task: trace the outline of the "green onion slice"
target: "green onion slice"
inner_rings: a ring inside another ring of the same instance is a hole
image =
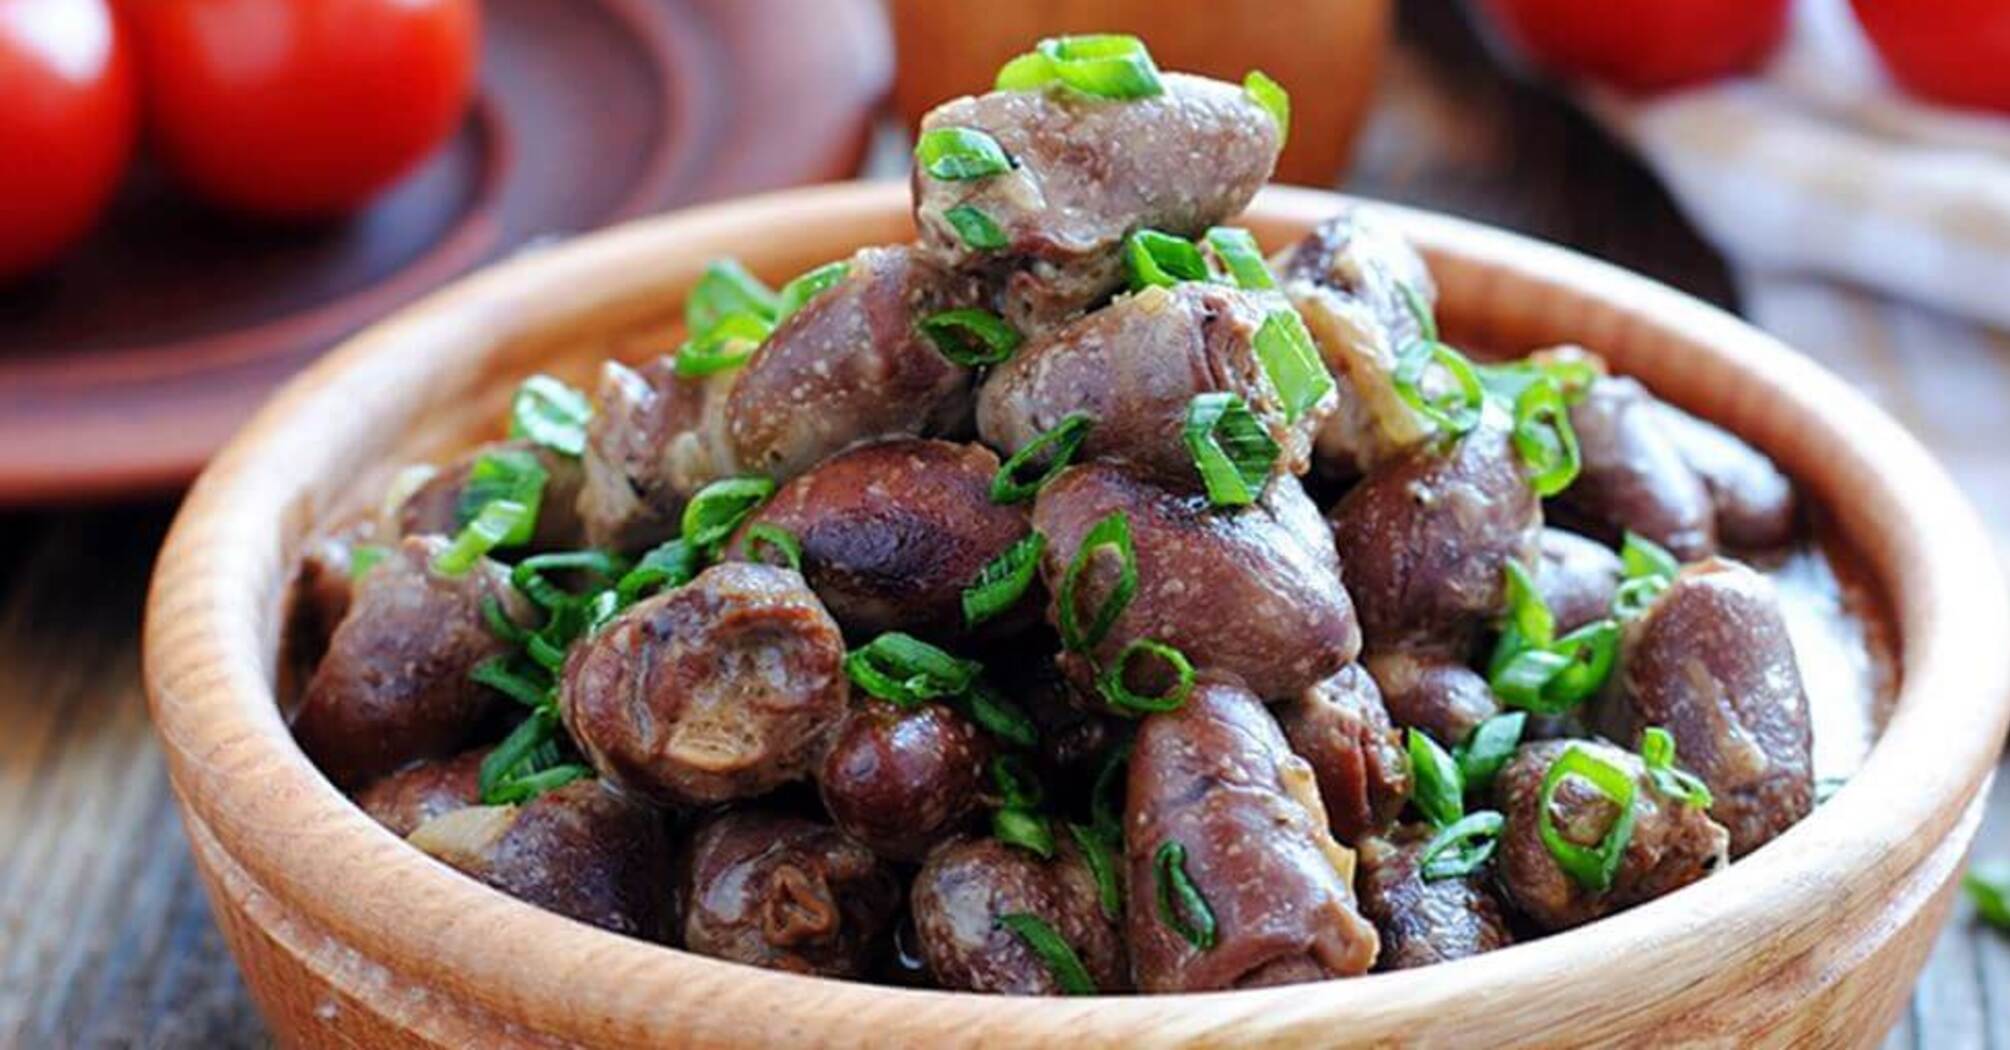
[[[1182,435],[1203,482],[1211,504],[1218,506],[1240,506],[1255,502],[1269,478],[1281,450],[1260,419],[1253,414],[1240,396],[1225,392],[1198,393],[1189,403]]]
[[[1275,279],[1269,270],[1252,234],[1247,229],[1217,226],[1208,230],[1204,238],[1231,278],[1239,288],[1246,290],[1267,290],[1276,288]]]
[[[1035,724],[1020,705],[1006,697],[988,684],[981,681],[974,684],[963,697],[965,712],[977,725],[1009,743],[1022,748],[1032,748],[1038,744],[1038,731]]]
[[[1978,913],[1984,920],[2000,930],[2010,932],[2010,862],[1998,861],[1976,864],[1963,878],[1963,885]]]
[[[1149,287],[1170,287],[1185,281],[1205,281],[1209,276],[1207,265],[1197,246],[1184,238],[1149,229],[1140,229],[1129,236],[1123,246],[1131,291],[1139,291]]]
[[[450,577],[463,575],[485,556],[522,528],[525,521],[532,520],[530,509],[520,503],[508,500],[497,500],[489,503],[460,531],[447,548],[439,552],[433,560],[431,568],[438,575]]]
[[[468,676],[471,681],[488,686],[527,707],[537,708],[553,702],[552,687],[536,675],[523,672],[512,667],[512,662],[507,656],[495,656],[484,660],[471,669]]]
[[[1153,639],[1141,638],[1129,642],[1115,659],[1097,678],[1098,690],[1113,709],[1126,713],[1147,714],[1177,710],[1185,701],[1195,685],[1195,671],[1190,661],[1179,649]],[[1155,695],[1137,693],[1128,687],[1127,680],[1134,660],[1140,657],[1154,658],[1170,668],[1173,680],[1163,693]]]
[[[819,295],[843,282],[850,273],[850,261],[840,260],[819,266],[797,277],[784,285],[779,294],[779,302],[775,323],[778,327]]]
[[[716,480],[702,488],[685,507],[681,522],[682,540],[691,547],[707,552],[714,551],[737,529],[744,519],[758,509],[775,491],[775,482],[766,476],[751,475]]]
[[[1023,755],[1008,752],[994,757],[989,766],[991,778],[998,791],[1004,808],[1037,810],[1045,799],[1044,789],[1031,765]]]
[[[986,177],[1011,170],[1012,163],[996,139],[986,132],[976,129],[952,127],[928,130],[919,137],[915,153],[916,164],[931,177],[947,181],[967,181]]]
[[[1485,389],[1470,361],[1455,349],[1443,343],[1432,341],[1413,344],[1399,358],[1393,379],[1397,394],[1417,414],[1450,436],[1464,435],[1479,424],[1485,401]],[[1425,390],[1427,372],[1435,364],[1451,381],[1452,385],[1433,394]]]
[[[1622,620],[1634,618],[1643,612],[1669,587],[1680,570],[1680,563],[1667,549],[1629,530],[1624,537],[1621,549],[1623,581],[1615,593],[1612,605],[1614,615]]]
[[[549,475],[533,453],[519,449],[492,449],[476,458],[457,502],[456,515],[457,528],[465,528],[489,503],[502,500],[518,503],[527,509],[524,518],[497,546],[519,546],[530,541],[534,533]]]
[[[1121,843],[1113,843],[1110,837],[1092,827],[1070,822],[1067,827],[1097,882],[1099,905],[1106,918],[1116,920],[1122,917],[1123,897],[1122,882],[1118,872],[1117,847]]]
[[[1493,855],[1505,820],[1501,813],[1489,810],[1472,813],[1440,829],[1427,844],[1419,857],[1419,868],[1424,881],[1432,881],[1469,876],[1479,870]]]
[[[957,233],[967,247],[980,251],[989,251],[1005,248],[1010,240],[993,219],[979,208],[966,203],[949,208],[944,214],[944,218]]]
[[[741,548],[743,555],[751,561],[763,561],[769,564],[780,564],[798,572],[802,572],[803,554],[801,543],[794,534],[782,526],[769,522],[757,522],[747,527],[742,539]],[[780,558],[778,563],[772,557]]]
[[[632,604],[645,594],[661,589],[679,587],[690,581],[702,567],[702,556],[700,551],[679,537],[668,541],[647,553],[616,585],[617,606],[622,609]]]
[[[1515,711],[1497,715],[1487,719],[1473,729],[1465,740],[1452,751],[1466,791],[1483,794],[1518,746],[1524,731],[1527,718],[1526,712]]]
[[[904,707],[913,707],[929,700],[960,695],[971,687],[982,668],[978,663],[958,658],[935,646],[900,632],[889,632],[879,635],[866,645],[847,654],[843,665],[851,680],[869,694]]]
[[[1036,574],[1040,557],[1045,548],[1045,536],[1037,531],[1031,531],[985,564],[974,581],[961,592],[961,602],[966,627],[974,628],[1004,613],[1018,603],[1030,587]]]
[[[1121,840],[1123,833],[1123,811],[1129,759],[1135,741],[1127,738],[1110,748],[1103,759],[1091,790],[1091,811],[1092,827],[1100,834]]]
[[[1464,782],[1458,763],[1433,738],[1411,727],[1407,731],[1407,749],[1411,762],[1413,783],[1411,800],[1423,816],[1434,825],[1441,828],[1456,824],[1464,814]]]
[[[725,258],[709,263],[687,299],[685,307],[686,331],[695,334],[709,331],[723,318],[736,314],[748,314],[770,322],[778,313],[779,301],[777,295],[735,259]]]
[[[1001,916],[996,920],[1000,926],[1010,931],[1040,959],[1064,994],[1074,996],[1096,994],[1097,988],[1074,950],[1059,933],[1041,919],[1029,913],[1009,913]]]
[[[1334,382],[1318,353],[1302,320],[1295,310],[1281,309],[1270,313],[1254,337],[1254,349],[1285,408],[1287,422],[1295,422],[1334,390]]]
[[[565,763],[507,779],[499,783],[484,799],[484,804],[518,804],[530,801],[543,794],[592,775],[592,771],[588,766],[577,763]]]
[[[1488,680],[1494,692],[1510,705],[1538,713],[1561,714],[1571,710],[1598,691],[1614,667],[1621,632],[1617,621],[1602,618],[1544,646],[1525,645],[1515,649],[1516,638],[1512,631],[1501,638],[1503,645],[1497,647]]]
[[[994,503],[1006,504],[1020,502],[1033,496],[1071,462],[1093,425],[1093,418],[1084,412],[1073,412],[1015,453],[1002,464],[992,483],[990,497]],[[1039,471],[1030,481],[1021,479],[1030,469]]]
[[[575,457],[581,455],[585,446],[587,428],[592,416],[591,404],[585,394],[550,376],[541,374],[529,377],[520,385],[513,398],[511,408],[510,436],[525,438],[565,455]]]
[[[1288,92],[1277,82],[1259,70],[1252,70],[1244,77],[1243,86],[1247,95],[1270,114],[1278,126],[1280,150],[1288,140],[1291,120],[1291,110]]]
[[[529,633],[526,629],[514,623],[503,608],[501,602],[492,595],[482,598],[482,613],[487,627],[494,636],[512,646],[522,646],[528,641]]]
[[[1138,584],[1137,564],[1127,514],[1118,509],[1096,522],[1084,536],[1065,574],[1058,597],[1060,633],[1064,647],[1070,651],[1084,651],[1100,643],[1133,598]],[[1104,549],[1114,552],[1118,563],[1118,577],[1083,627],[1079,608],[1083,575]]]
[[[390,549],[386,546],[374,544],[365,544],[354,547],[351,552],[348,576],[352,582],[360,582],[377,565],[390,555]]]
[[[1185,868],[1187,850],[1178,841],[1167,841],[1160,846],[1154,856],[1157,914],[1160,921],[1197,949],[1205,951],[1215,946],[1217,933],[1216,919],[1204,896],[1192,881]]]
[[[1561,390],[1552,380],[1545,378],[1524,388],[1514,403],[1512,441],[1529,473],[1529,483],[1538,495],[1546,498],[1564,491],[1577,477],[1582,463],[1579,443],[1569,419],[1567,402]]]
[[[1651,781],[1659,793],[1692,808],[1708,809],[1715,803],[1707,785],[1697,776],[1675,766],[1676,742],[1672,735],[1663,728],[1651,726],[1643,730],[1639,751]]]
[[[1027,850],[1043,858],[1052,858],[1055,846],[1049,821],[1043,816],[1025,810],[1007,807],[994,811],[992,819],[993,836],[1007,844]]]
[[[1421,342],[1428,344],[1438,343],[1440,336],[1433,309],[1418,289],[1406,281],[1397,281],[1397,288],[1418,327]]]
[[[481,763],[478,780],[481,802],[488,805],[511,804],[523,802],[591,773],[584,765],[560,765],[557,746],[559,717],[554,706],[546,705],[534,709]]]
[[[547,578],[547,572],[580,572],[592,577],[600,584],[596,589],[614,585],[627,570],[626,562],[618,556],[604,551],[589,549],[578,551],[535,555],[520,562],[512,569],[511,578],[513,586],[536,604],[548,610],[553,610],[579,599]]]
[[[938,312],[918,321],[918,327],[943,356],[956,363],[968,367],[995,365],[1007,360],[1023,341],[1021,335],[996,314],[982,309],[966,308]]]
[[[1034,51],[1016,57],[1001,68],[994,83],[997,90],[1035,90],[1057,83],[1088,97],[1109,100],[1129,100],[1158,96],[1165,91],[1159,72],[1144,44],[1135,36],[1116,34],[1097,34],[1047,38],[1038,43]]]
[[[1539,798],[1539,835],[1560,868],[1583,888],[1597,894],[1609,890],[1631,839],[1636,819],[1634,808],[1638,782],[1624,769],[1573,743],[1554,761],[1544,778]],[[1565,779],[1574,776],[1594,787],[1618,808],[1617,816],[1597,846],[1585,847],[1565,838],[1555,824],[1552,808],[1557,790]]]
[[[772,333],[774,325],[768,320],[751,313],[742,312],[724,316],[708,329],[695,335],[679,347],[674,356],[674,371],[681,377],[703,377],[736,368],[745,363]]]
[[[1506,589],[1509,608],[1509,626],[1535,646],[1547,646],[1554,638],[1554,616],[1548,608],[1533,574],[1520,561],[1508,560],[1505,569]]]

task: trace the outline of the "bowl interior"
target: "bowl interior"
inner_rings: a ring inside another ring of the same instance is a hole
[[[496,433],[516,378],[544,370],[585,386],[601,358],[638,359],[674,346],[684,292],[713,257],[735,254],[759,275],[779,280],[864,245],[910,239],[904,187],[884,183],[806,190],[650,220],[523,256],[467,280],[366,332],[290,386],[231,445],[196,486],[162,556],[147,625],[147,674],[158,727],[187,813],[263,891],[294,902],[309,923],[430,990],[569,1039],[629,1042],[675,1038],[732,1043],[813,1031],[840,1043],[980,1037],[987,1031],[1082,1041],[1324,1038],[1338,1017],[1358,1036],[1537,1037],[1556,1018],[1572,1018],[1576,1037],[1618,1037],[1644,1023],[1683,1024],[1681,1003],[1741,993],[1753,979],[1845,960],[1834,916],[1859,913],[1871,932],[1899,902],[1891,886],[1950,836],[1973,834],[1961,821],[1993,761],[2006,721],[2005,603],[1986,533],[1918,444],[1837,379],[1728,315],[1646,280],[1555,248],[1449,218],[1393,208],[1386,215],[1425,249],[1442,290],[1441,320],[1455,339],[1512,350],[1579,341],[1676,403],[1730,428],[1773,455],[1827,510],[1888,601],[1901,643],[1902,691],[1881,740],[1856,778],[1799,827],[1707,882],[1580,930],[1443,966],[1296,989],[1039,1003],[820,980],[741,967],[604,934],[493,893],[408,848],[343,800],[294,747],[274,703],[284,592],[300,546],[316,525],[369,502],[397,465],[439,457]],[[1331,193],[1266,190],[1243,221],[1273,250],[1345,204]],[[1647,960],[1609,1010],[1587,1012],[1575,987],[1611,959]],[[1523,1028],[1471,1008],[1477,993],[1526,1015]]]

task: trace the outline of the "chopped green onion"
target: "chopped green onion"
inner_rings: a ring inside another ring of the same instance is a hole
[[[981,727],[1009,743],[1022,748],[1032,748],[1038,744],[1038,728],[1021,707],[989,685],[981,681],[974,684],[963,696],[967,715]]]
[[[743,537],[741,547],[743,553],[749,560],[762,561],[768,557],[762,551],[763,545],[781,558],[781,563],[798,572],[802,571],[803,553],[801,544],[797,537],[784,527],[768,522],[756,522],[748,527]]]
[[[840,260],[819,266],[791,280],[781,288],[775,324],[777,328],[819,295],[843,282],[850,274],[850,261]]]
[[[431,567],[436,574],[450,577],[463,575],[492,550],[503,544],[508,537],[516,533],[531,516],[529,509],[522,504],[507,500],[496,500],[485,506],[476,517],[461,530],[446,549],[439,552],[433,560]]]
[[[1091,816],[1093,828],[1101,834],[1121,839],[1123,832],[1123,796],[1125,791],[1129,759],[1134,741],[1128,737],[1109,749],[1099,767],[1091,792]]]
[[[1554,638],[1554,616],[1548,608],[1537,583],[1530,571],[1517,560],[1508,560],[1505,571],[1510,626],[1530,642],[1538,646],[1547,646]]]
[[[1407,281],[1397,281],[1397,288],[1402,297],[1418,328],[1421,342],[1429,344],[1438,342],[1440,335],[1432,307],[1425,299],[1421,292]]]
[[[734,314],[750,314],[763,320],[774,320],[779,306],[777,295],[735,259],[725,258],[710,263],[686,300],[686,330],[694,335],[708,331],[724,318]]]
[[[494,636],[512,646],[520,646],[526,643],[530,633],[512,621],[497,598],[492,595],[483,597],[482,612],[486,625]]]
[[[1670,586],[1681,567],[1679,561],[1665,548],[1629,530],[1624,537],[1621,550],[1623,579],[1613,598],[1612,607],[1614,616],[1620,619],[1630,619],[1642,613]]]
[[[1187,850],[1178,841],[1167,841],[1160,846],[1154,856],[1157,914],[1160,921],[1197,949],[1205,951],[1215,946],[1217,933],[1215,916],[1205,898],[1186,871]]]
[[[1418,859],[1418,866],[1424,882],[1469,876],[1477,871],[1493,856],[1505,819],[1499,812],[1489,810],[1472,813],[1439,830],[1427,844]]]
[[[351,551],[348,575],[352,582],[361,581],[375,566],[383,561],[391,553],[389,547],[373,544],[358,545]]]
[[[1618,624],[1606,618],[1584,625],[1563,638],[1554,638],[1554,619],[1527,568],[1511,560],[1506,569],[1509,615],[1489,662],[1488,673],[1490,688],[1508,704],[1539,713],[1560,714],[1573,708],[1601,688],[1613,667],[1619,640]]]
[[[1195,682],[1195,671],[1190,661],[1179,649],[1152,639],[1142,638],[1129,642],[1115,659],[1097,678],[1098,690],[1113,709],[1126,713],[1144,714],[1177,710],[1190,694]],[[1133,660],[1140,656],[1154,657],[1171,668],[1174,681],[1162,693],[1154,695],[1136,693],[1126,684]]]
[[[1239,395],[1224,392],[1196,394],[1189,403],[1182,435],[1204,484],[1210,503],[1217,506],[1239,506],[1253,503],[1262,492],[1281,450],[1277,443]]]
[[[1065,574],[1058,597],[1060,634],[1064,647],[1070,651],[1085,651],[1101,642],[1134,596],[1138,581],[1137,566],[1127,514],[1118,509],[1096,522],[1084,536]],[[1081,626],[1079,609],[1081,578],[1100,551],[1106,548],[1115,552],[1118,562],[1118,579],[1092,614],[1086,628]]]
[[[1245,77],[1243,84],[1246,94],[1272,116],[1278,126],[1280,150],[1288,140],[1291,118],[1291,110],[1288,92],[1274,80],[1259,70],[1251,70]]]
[[[982,309],[967,308],[939,312],[921,320],[917,326],[943,356],[956,363],[968,367],[994,365],[1007,360],[1023,341],[1021,335],[996,314]]]
[[[2010,932],[2010,862],[1998,861],[1975,864],[1964,876],[1963,885],[1978,913],[1985,921],[2003,931]]]
[[[702,556],[699,550],[679,537],[668,541],[648,552],[616,585],[617,606],[624,608],[632,604],[646,592],[682,586],[694,578],[702,566]]]
[[[624,560],[603,550],[587,550],[537,555],[523,560],[512,569],[511,580],[514,587],[538,605],[551,611],[578,599],[546,578],[546,573],[556,571],[574,571],[587,573],[598,580],[602,586],[612,586],[628,570]]]
[[[772,333],[774,325],[770,321],[751,313],[727,314],[705,331],[696,334],[679,347],[674,356],[674,370],[678,376],[690,378],[707,376],[739,367],[747,361]]]
[[[1514,402],[1512,441],[1529,473],[1529,483],[1538,495],[1546,498],[1562,492],[1576,479],[1582,464],[1579,443],[1569,419],[1568,408],[1564,395],[1554,381],[1545,378],[1526,387]]]
[[[505,656],[495,656],[484,660],[471,669],[468,676],[471,681],[488,686],[528,707],[537,708],[552,702],[551,686],[531,676],[510,668],[510,659]]]
[[[543,794],[592,775],[592,770],[583,764],[567,763],[510,778],[498,784],[493,791],[484,796],[484,804],[518,804],[529,801]]]
[[[1432,341],[1413,344],[1399,358],[1393,379],[1397,394],[1417,414],[1451,436],[1463,435],[1479,424],[1485,401],[1485,390],[1470,361],[1448,344]],[[1432,396],[1424,391],[1426,369],[1435,364],[1451,378],[1453,386]]]
[[[1055,426],[1039,435],[1004,462],[992,482],[990,497],[994,503],[1006,504],[1020,502],[1033,496],[1071,462],[1093,424],[1093,418],[1084,412],[1074,412],[1065,417]],[[1036,468],[1040,471],[1031,481],[1021,480],[1021,473]]]
[[[1560,869],[1582,887],[1594,893],[1603,893],[1610,889],[1634,830],[1637,781],[1624,769],[1614,765],[1581,746],[1573,743],[1554,761],[1544,777],[1538,802],[1539,835]],[[1594,787],[1618,808],[1617,816],[1597,845],[1590,848],[1568,840],[1556,826],[1552,810],[1556,792],[1565,779],[1574,776]]]
[[[1044,789],[1029,762],[1021,755],[1010,752],[994,756],[989,767],[991,778],[999,793],[1003,808],[1029,810],[1037,810],[1044,800]]]
[[[913,707],[929,700],[960,695],[971,687],[982,668],[977,662],[960,659],[932,645],[900,632],[886,632],[845,656],[844,667],[851,680],[869,694],[904,707]]]
[[[1267,290],[1276,288],[1275,279],[1269,271],[1252,234],[1247,229],[1217,226],[1207,230],[1205,240],[1237,286],[1244,290]]]
[[[1707,785],[1697,776],[1675,766],[1676,741],[1668,731],[1651,725],[1643,730],[1639,751],[1651,781],[1658,792],[1692,808],[1709,809],[1715,802]]]
[[[968,248],[980,251],[996,250],[1006,247],[1009,240],[1003,231],[991,217],[976,207],[967,203],[953,206],[944,213],[944,218],[958,234]]]
[[[1149,229],[1141,229],[1129,235],[1123,247],[1129,277],[1129,286],[1132,291],[1139,291],[1149,287],[1171,287],[1183,281],[1205,281],[1209,275],[1205,260],[1194,243],[1184,238]]]
[[[581,455],[585,447],[587,427],[592,417],[592,405],[583,393],[552,377],[540,374],[529,377],[520,385],[512,400],[510,436],[525,438],[565,455],[575,457]]]
[[[501,500],[517,503],[527,509],[524,518],[497,546],[519,546],[530,541],[534,533],[549,475],[533,453],[519,449],[492,449],[476,458],[457,502],[456,515],[457,528],[464,528],[490,503]]]
[[[1452,751],[1466,791],[1484,794],[1499,771],[1512,756],[1522,737],[1527,717],[1526,712],[1516,711],[1497,715],[1487,719],[1473,729],[1466,739]]]
[[[536,753],[555,738],[560,719],[554,707],[545,705],[536,708],[481,761],[478,779],[479,794],[484,804],[501,804],[498,792],[517,776],[538,770],[524,768],[535,764]]]
[[[964,181],[987,177],[1011,170],[1012,163],[996,139],[984,131],[966,128],[940,128],[924,132],[919,138],[915,153],[916,162],[930,177],[947,181]]]
[[[1097,882],[1099,904],[1106,918],[1114,920],[1122,917],[1122,884],[1117,868],[1116,851],[1108,836],[1091,827],[1070,822],[1066,825]]]
[[[1523,360],[1476,366],[1484,385],[1490,394],[1511,405],[1532,385],[1541,382],[1548,382],[1555,386],[1567,404],[1575,404],[1583,400],[1591,385],[1601,374],[1596,366],[1585,360],[1565,358],[1539,361]]]
[[[1575,706],[1596,693],[1605,683],[1616,661],[1621,633],[1618,623],[1610,619],[1601,619],[1584,625],[1552,643],[1551,651],[1562,656],[1566,663],[1542,688],[1540,700],[1550,713],[1557,713]]]
[[[1013,933],[1040,959],[1064,994],[1074,996],[1096,994],[1096,986],[1073,948],[1048,923],[1029,913],[1010,913],[998,917],[997,924]]]
[[[1115,34],[1095,34],[1042,39],[1033,51],[1016,57],[1001,68],[995,82],[996,90],[1031,90],[1057,83],[1088,97],[1109,100],[1130,100],[1157,96],[1165,92],[1157,68],[1143,43],[1135,36]]]
[[[1464,784],[1459,765],[1433,738],[1411,727],[1407,732],[1407,747],[1412,769],[1412,802],[1428,821],[1441,828],[1457,823],[1464,814]]]
[[[1270,312],[1254,338],[1254,348],[1272,385],[1276,390],[1285,408],[1287,422],[1295,422],[1334,390],[1334,382],[1318,353],[1302,320],[1295,310],[1283,309]]]
[[[974,628],[1002,614],[1017,604],[1030,587],[1036,574],[1040,557],[1045,547],[1045,536],[1037,531],[1031,531],[985,564],[973,582],[962,590],[961,601],[966,628]]]
[[[1007,807],[994,811],[992,819],[993,836],[1005,843],[1025,849],[1044,858],[1052,858],[1055,846],[1050,826],[1046,817],[1024,810]]]
[[[768,477],[753,475],[716,480],[702,488],[685,507],[681,523],[682,540],[699,551],[713,552],[735,531],[746,517],[758,509],[775,490],[775,482]]]

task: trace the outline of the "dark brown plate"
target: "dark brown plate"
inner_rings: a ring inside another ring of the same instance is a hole
[[[243,222],[203,209],[145,167],[135,173],[94,238],[46,274],[0,290],[0,504],[123,497],[185,483],[275,385],[339,339],[474,265],[528,245],[686,203],[846,176],[855,169],[890,76],[890,49],[879,5],[871,0],[488,0],[480,94],[460,133],[422,168],[363,212],[336,224],[288,229]]]

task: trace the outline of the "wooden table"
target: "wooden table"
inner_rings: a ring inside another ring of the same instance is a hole
[[[169,505],[0,515],[0,1045],[213,1047],[262,1044],[263,1029],[211,922],[170,803],[162,763],[150,737],[137,672],[137,626],[149,563],[173,511]],[[1733,307],[1733,282],[1718,258],[1690,231],[1650,176],[1562,101],[1502,77],[1446,3],[1405,3],[1404,49],[1390,69],[1381,115],[1368,136],[1350,189],[1455,212],[1558,240]],[[2010,938],[1982,931],[1964,903],[1943,937],[1908,1015],[1891,1037],[1892,1046],[2010,1048]],[[2010,778],[1999,778],[1981,850],[2010,853]],[[2002,454],[1969,445],[1942,447],[1946,457]]]

